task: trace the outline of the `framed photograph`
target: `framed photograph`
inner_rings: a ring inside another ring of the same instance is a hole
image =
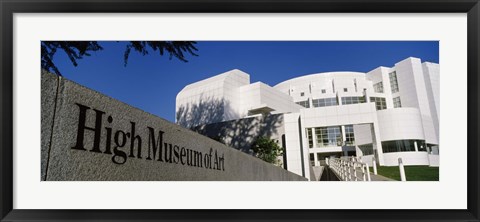
[[[479,13],[479,1],[341,1],[333,2],[318,0],[304,2],[286,1],[150,1],[146,2],[112,1],[65,2],[61,1],[0,1],[2,14],[1,61],[1,124],[0,221],[111,220],[199,221],[222,220],[262,221],[278,220],[359,221],[381,220],[404,221],[479,221],[479,156],[476,139],[478,135]]]

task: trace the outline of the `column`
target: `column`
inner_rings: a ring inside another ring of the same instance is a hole
[[[365,96],[366,102],[366,103],[370,103],[371,102],[370,99],[369,94],[368,94],[366,89],[363,90],[363,95]]]
[[[320,166],[317,155],[317,153],[313,153],[314,155],[314,165],[316,166]]]
[[[372,141],[375,149],[376,149],[378,157],[378,164],[381,166],[385,165],[384,164],[383,156],[383,152],[382,148],[380,135],[379,132],[378,122],[375,117],[375,119],[374,123],[371,123],[372,131],[372,139],[375,141]]]

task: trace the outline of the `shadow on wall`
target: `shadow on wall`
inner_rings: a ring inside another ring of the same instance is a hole
[[[283,114],[269,115],[265,115],[259,116],[236,120],[222,122],[203,125],[192,128],[192,130],[239,150],[246,153],[253,154],[251,147],[257,138],[261,136],[267,137],[278,141],[279,145],[281,146],[283,131]]]
[[[276,140],[281,147],[282,145],[282,135],[284,134],[283,123],[283,114],[265,114],[253,117],[241,119],[225,121],[225,119],[230,119],[239,116],[231,107],[230,102],[227,100],[209,97],[204,97],[202,94],[198,103],[183,105],[178,108],[176,115],[177,124],[192,130],[203,135],[246,153],[253,154],[251,147],[253,143],[260,136],[267,137]]]
[[[223,99],[218,99],[210,97],[204,98],[203,94],[202,94],[198,103],[190,103],[185,105],[181,105],[178,109],[176,113],[176,118],[177,124],[187,128],[192,128],[201,125],[207,124],[213,122],[219,122],[224,121],[225,114],[225,110],[230,110],[230,103],[222,98]]]

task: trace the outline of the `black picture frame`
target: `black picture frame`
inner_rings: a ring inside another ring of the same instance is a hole
[[[142,1],[126,0],[101,0],[79,1],[53,0],[0,0],[1,20],[1,58],[0,63],[1,71],[0,80],[1,84],[0,171],[0,221],[150,221],[223,221],[227,220],[242,221],[389,221],[479,221],[479,154],[478,150],[479,102],[479,45],[480,7],[479,0],[358,0],[305,0],[301,1],[291,0],[258,0],[254,1],[228,0],[146,0]],[[13,209],[13,125],[13,56],[13,13],[83,13],[81,12],[96,13],[169,13],[173,12],[196,13],[289,13],[293,12],[298,13],[467,13],[468,37],[468,185],[467,210],[297,210],[31,210]]]

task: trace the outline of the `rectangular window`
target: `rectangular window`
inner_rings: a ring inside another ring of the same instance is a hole
[[[296,102],[297,104],[302,106],[306,108],[310,108],[309,101],[310,100],[304,100],[306,101],[302,101]]]
[[[356,104],[361,103],[365,103],[365,97],[361,96],[363,97],[343,97],[341,98],[342,104],[343,105]]]
[[[381,110],[386,109],[386,99],[382,97],[370,97],[370,102],[375,102],[376,108],[376,110]]]
[[[332,126],[328,127],[325,127],[315,128],[316,138],[318,148],[319,147],[340,146],[341,146],[343,140],[342,139],[341,129],[340,126]]]
[[[420,151],[427,152],[427,149],[426,149],[428,145],[429,144],[425,144],[419,143],[421,144],[417,144],[417,148],[419,152]]]
[[[366,103],[366,97],[364,96],[360,97],[356,97],[358,98],[358,103]]]
[[[346,88],[344,88],[344,92],[348,92],[348,89]]]
[[[389,73],[389,76],[391,88],[392,93],[400,92],[399,91],[397,78],[396,71]]]
[[[345,125],[345,141],[345,145],[349,146],[353,146],[355,145],[354,132],[353,125]]]
[[[335,97],[331,98],[317,99],[312,100],[313,106],[314,107],[318,107],[333,106],[338,105],[337,101]]]
[[[398,140],[394,141],[381,141],[383,153],[396,152],[414,152],[415,150],[415,142],[417,145],[417,150],[421,147],[425,147],[425,141],[423,140]]]
[[[308,140],[309,146],[309,148],[313,148],[313,141],[312,128],[306,128],[306,132]]]
[[[378,93],[382,93],[384,92],[383,89],[383,82],[379,82],[373,85],[374,91],[374,92]]]
[[[301,93],[302,98],[305,94],[304,92],[301,92]]]
[[[323,88],[321,91],[322,94],[325,94],[326,92],[325,88],[324,90]]]
[[[402,107],[400,99],[400,97],[395,97],[394,99],[393,97],[394,108],[398,108]]]

